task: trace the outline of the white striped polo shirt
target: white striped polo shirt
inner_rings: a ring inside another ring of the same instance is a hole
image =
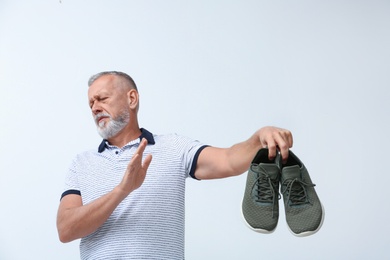
[[[148,170],[144,183],[121,202],[104,224],[93,233],[81,239],[80,246],[80,255],[82,259],[184,259],[184,225],[185,181],[188,176],[194,176],[197,159],[202,149],[206,147],[198,141],[174,134],[164,135],[153,135],[145,129],[141,129],[142,133],[139,138],[130,142],[122,148],[110,145],[104,139],[97,151],[88,151],[77,155],[70,167],[65,182],[65,190],[62,197],[68,194],[80,194],[84,205],[91,202],[109,192],[120,183],[129,162],[139,145],[141,138],[145,138],[149,141],[143,155],[152,154],[153,158]]]

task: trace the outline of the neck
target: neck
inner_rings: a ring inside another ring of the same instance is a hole
[[[108,141],[110,144],[118,147],[121,148],[131,141],[136,139],[140,137],[141,133],[141,131],[137,122],[129,122],[129,124],[124,128],[115,136],[108,139]]]

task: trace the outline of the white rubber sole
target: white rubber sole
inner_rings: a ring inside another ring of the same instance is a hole
[[[303,232],[298,234],[293,232],[287,224],[288,229],[294,236],[299,237],[306,237],[314,234],[318,232],[321,228],[323,224],[325,216],[325,211],[322,203],[320,202],[322,210],[322,216],[320,224],[317,229],[313,231],[309,231]],[[270,234],[274,232],[277,226],[277,224],[274,229],[270,231],[268,230],[256,228],[252,227],[246,220],[244,216],[242,208],[242,204],[241,203],[240,208],[241,214],[244,222],[247,227],[253,231],[258,233],[265,234]]]
[[[289,230],[294,236],[301,237],[306,237],[314,234],[318,232],[321,228],[324,221],[325,215],[325,211],[322,203],[320,202],[322,210],[322,216],[320,224],[316,230],[312,231],[308,231],[297,234],[292,231],[288,225],[287,226]]]
[[[243,213],[242,207],[242,203],[241,202],[240,209],[243,220],[247,227],[253,231],[258,232],[256,233],[266,234],[270,234],[274,232],[277,226],[277,224],[274,229],[270,231],[268,230],[257,228],[252,227],[246,220]]]

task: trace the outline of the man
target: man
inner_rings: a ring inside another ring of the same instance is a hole
[[[57,217],[57,227],[60,240],[66,242],[81,238],[80,253],[82,259],[184,259],[184,195],[185,181],[188,176],[200,180],[222,178],[241,174],[247,170],[256,152],[263,147],[269,147],[269,158],[275,157],[278,149],[284,161],[288,156],[288,151],[293,142],[291,133],[287,130],[274,127],[264,127],[257,131],[247,140],[227,148],[218,148],[204,145],[197,141],[177,135],[154,135],[139,126],[137,116],[139,105],[139,97],[137,87],[131,77],[124,73],[112,71],[96,74],[90,78],[88,94],[89,104],[99,133],[104,139],[97,150],[80,153],[73,161],[67,174],[65,191],[62,195]]]

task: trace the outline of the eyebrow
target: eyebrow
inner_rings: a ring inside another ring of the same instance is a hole
[[[97,94],[95,95],[89,99],[89,102],[90,108],[91,106],[95,100],[99,100],[101,97],[101,95],[99,94]]]
[[[89,99],[89,101],[90,103],[95,100],[99,98],[99,95],[95,95]]]

